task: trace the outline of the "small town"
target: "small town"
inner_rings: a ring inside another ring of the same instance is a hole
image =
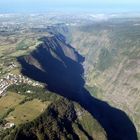
[[[24,76],[20,75],[15,75],[11,73],[9,73],[1,79],[0,80],[0,96],[4,96],[5,94],[6,89],[11,85],[16,84],[14,85],[24,84],[28,84],[34,86],[42,86],[39,82],[35,82],[28,78]]]

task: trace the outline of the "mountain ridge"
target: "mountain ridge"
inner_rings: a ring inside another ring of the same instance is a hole
[[[66,40],[64,36],[60,35],[58,39],[58,35],[57,37],[57,41],[52,40],[50,44],[47,43],[48,39],[44,39],[45,43],[46,46],[43,46],[37,47],[37,50],[33,51],[30,56],[32,56],[37,59],[37,60],[41,65],[42,66],[44,71],[39,70],[33,63],[27,64],[29,63],[25,60],[28,58],[24,57],[19,57],[18,60],[20,63],[22,67],[22,73],[27,76],[28,76],[33,79],[46,84],[47,85],[47,89],[69,99],[77,102],[89,112],[94,116],[94,117],[101,125],[105,130],[107,134],[107,136],[109,140],[128,139],[137,140],[137,136],[136,131],[134,126],[130,120],[125,113],[118,109],[116,109],[110,106],[105,102],[99,100],[90,95],[90,94],[84,87],[85,82],[83,78],[84,69],[83,68],[82,63],[85,59],[73,49],[74,53],[80,59],[76,59],[79,61],[74,61],[69,57],[65,56],[63,50],[61,46],[64,43],[65,47],[72,48],[64,41]],[[56,46],[55,47],[56,53],[59,57],[61,61],[61,62],[55,57],[53,57],[51,53],[49,53],[50,49],[54,48],[53,44],[51,44],[53,41],[58,45]],[[122,124],[121,129],[119,125],[120,122]],[[58,40],[63,42],[59,43],[57,42]],[[131,135],[129,135],[130,130],[131,131]],[[38,76],[35,74],[39,74]],[[124,135],[124,131],[126,135]]]

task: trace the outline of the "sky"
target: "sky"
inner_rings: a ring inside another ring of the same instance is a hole
[[[128,11],[135,12],[139,12],[140,10],[140,0],[0,0],[0,13],[25,12],[37,12],[56,11],[86,11],[103,12],[130,12]]]

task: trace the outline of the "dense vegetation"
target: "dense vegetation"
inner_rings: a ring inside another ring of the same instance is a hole
[[[8,89],[8,91],[16,92],[16,93],[27,96],[29,98],[25,98],[28,100],[30,98],[32,99],[36,98],[42,101],[54,101],[60,98],[60,96],[59,96],[55,93],[50,92],[44,88],[42,87],[31,86],[27,84],[23,84],[19,85],[11,85]]]

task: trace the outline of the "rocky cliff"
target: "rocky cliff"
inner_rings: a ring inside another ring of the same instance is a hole
[[[136,130],[133,124],[126,114],[122,111],[111,106],[105,102],[99,100],[95,98],[85,89],[84,70],[82,63],[84,62],[84,57],[79,54],[71,45],[67,44],[65,37],[59,33],[48,37],[44,37],[40,39],[43,43],[38,46],[37,49],[30,53],[30,55],[24,56],[19,57],[18,60],[22,67],[22,73],[27,76],[37,81],[41,82],[45,84],[47,89],[58,94],[62,96],[78,103],[86,110],[91,113],[91,114],[101,125],[105,131],[109,140],[137,140]]]

